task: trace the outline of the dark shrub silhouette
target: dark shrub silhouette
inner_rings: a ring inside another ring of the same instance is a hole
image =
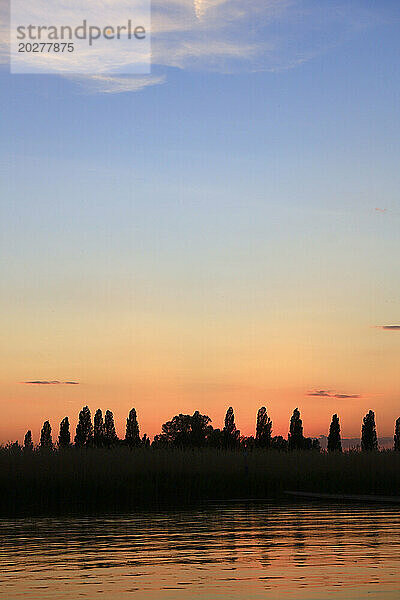
[[[240,436],[240,431],[236,428],[233,408],[229,407],[226,414],[225,419],[225,424],[223,429],[224,443],[225,448],[236,448],[239,446]]]
[[[162,433],[161,434],[157,434],[155,435],[151,444],[151,448],[154,449],[166,449],[175,445],[175,444],[169,442],[167,438],[167,436]]]
[[[271,441],[271,449],[277,450],[280,451],[287,451],[288,449],[288,441],[282,436],[274,436]]]
[[[104,422],[104,426],[105,438],[104,436],[106,446],[110,447],[116,445],[118,442],[118,438],[116,433],[113,414],[110,410],[106,410]]]
[[[362,429],[361,446],[362,451],[377,451],[378,449],[377,435],[375,421],[375,417],[374,413],[371,409],[363,419]]]
[[[71,441],[70,430],[70,426],[68,417],[66,417],[61,421],[60,426],[58,442],[58,447],[61,448],[68,448],[70,445]]]
[[[243,436],[240,441],[240,445],[244,450],[249,451],[253,450],[256,446],[256,440],[254,436]]]
[[[334,414],[331,422],[329,431],[328,438],[327,446],[328,452],[342,452],[342,448],[340,432],[340,425],[338,415]]]
[[[311,450],[320,452],[321,449],[320,442],[317,438],[304,438],[303,443],[303,449],[306,450]]]
[[[288,444],[289,450],[299,450],[304,449],[305,444],[305,440],[303,434],[303,427],[302,422],[298,408],[297,407],[294,411],[290,421],[290,428],[288,438]]]
[[[6,444],[4,448],[9,455],[16,456],[20,455],[22,450],[21,446],[20,446],[18,441],[14,441],[16,442],[10,442]]]
[[[394,444],[394,450],[396,451],[400,451],[400,417],[396,420],[395,425]]]
[[[40,448],[43,449],[51,449],[53,446],[52,442],[51,427],[49,421],[45,421],[41,430],[40,441]]]
[[[258,411],[257,416],[256,430],[255,445],[260,448],[270,448],[271,444],[272,422],[268,415],[265,407],[261,407]]]
[[[144,448],[149,448],[150,446],[150,440],[146,433],[141,440],[141,444],[143,447]]]
[[[201,415],[198,410],[192,415],[181,414],[174,416],[172,420],[163,424],[161,434],[154,437],[154,447],[172,446],[184,448],[191,447],[201,447],[205,445],[208,437],[212,430],[209,424],[212,420],[206,415]]]
[[[313,438],[312,441],[312,446],[311,448],[312,450],[320,452],[321,451],[321,447],[320,440],[316,438]]]
[[[94,416],[94,425],[93,442],[96,447],[102,447],[105,443],[105,428],[101,409],[98,409]]]
[[[141,444],[140,434],[139,427],[137,419],[137,414],[135,408],[132,408],[129,413],[126,423],[126,428],[125,441],[127,445],[131,448],[139,447]]]
[[[78,423],[76,428],[75,443],[76,447],[82,447],[91,445],[93,438],[93,429],[91,419],[91,414],[87,405],[79,412],[79,418]]]
[[[25,452],[31,452],[33,451],[33,447],[32,434],[31,430],[28,430],[25,435],[24,440],[24,444],[23,448]]]

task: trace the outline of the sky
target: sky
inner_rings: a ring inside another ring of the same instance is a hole
[[[292,409],[300,407],[307,436],[326,435],[332,414],[339,413],[344,437],[359,436],[362,417],[370,409],[375,409],[379,436],[390,436],[400,411],[399,149],[400,143],[399,95],[400,7],[396,1],[333,1],[329,3],[295,0],[197,0],[155,1],[152,70],[151,75],[12,75],[7,63],[6,44],[0,45],[0,181],[0,443],[20,439],[29,428],[37,441],[42,421],[49,419],[56,437],[60,420],[68,414],[74,428],[80,407],[112,409],[120,436],[130,407],[136,407],[142,434],[155,435],[174,414],[198,410],[211,416],[214,427],[221,427],[227,407],[234,406],[237,425],[244,435],[253,433],[257,409],[264,404],[273,421],[274,434],[286,435]]]

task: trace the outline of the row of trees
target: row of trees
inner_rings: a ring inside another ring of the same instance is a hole
[[[177,415],[162,425],[162,432],[155,437],[151,445],[155,448],[177,447],[182,448],[199,448],[204,447],[234,449],[249,449],[258,448],[282,450],[311,450],[320,451],[319,439],[308,438],[304,436],[302,419],[298,408],[295,409],[290,420],[289,432],[287,440],[280,436],[272,436],[272,422],[265,407],[258,409],[255,436],[242,436],[236,426],[233,408],[229,407],[225,417],[224,428],[214,429],[208,416],[195,411],[193,415],[181,414]],[[80,411],[74,439],[74,447],[102,447],[109,448],[123,444],[131,448],[150,447],[150,440],[146,434],[141,438],[136,411],[133,407],[127,417],[124,441],[118,438],[115,427],[113,413],[108,409],[103,417],[102,409],[97,410],[92,421],[90,409],[86,406]],[[41,430],[39,447],[43,449],[68,448],[72,445],[69,419],[66,417],[61,421],[57,443],[53,443],[50,421],[45,421]],[[361,447],[362,451],[378,451],[378,444],[374,412],[370,410],[364,418],[362,424]],[[328,452],[342,452],[339,417],[335,413],[330,424],[327,446]],[[400,417],[395,423],[394,449],[400,452]],[[34,447],[30,429],[24,438],[24,450],[31,451]]]
[[[101,409],[96,410],[92,424],[90,408],[86,406],[80,411],[74,439],[74,447],[112,447],[121,444],[116,432],[113,414],[110,410],[106,411],[104,417]],[[52,434],[52,429],[49,421],[45,421],[41,430],[39,447],[43,449],[52,449],[55,447],[62,449],[69,448],[72,444],[69,418],[65,417],[60,423],[58,439],[56,444],[53,443]],[[123,443],[132,448],[150,445],[150,441],[146,434],[141,439],[137,417],[136,410],[132,408],[127,419],[125,438]],[[28,430],[24,439],[24,449],[31,450],[34,448],[31,430]]]

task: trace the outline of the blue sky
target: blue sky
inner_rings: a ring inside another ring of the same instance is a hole
[[[332,19],[331,11],[311,2],[289,2],[284,16],[265,30],[257,28],[258,59],[212,61],[212,52],[203,60],[170,52],[163,61],[158,41],[155,84],[117,94],[112,83],[56,76],[10,75],[4,67],[0,74],[2,196],[0,212],[3,324],[10,337],[3,351],[9,355],[2,368],[3,392],[25,405],[15,384],[21,379],[84,379],[95,388],[105,359],[89,345],[84,350],[86,368],[81,368],[70,358],[78,349],[81,332],[89,338],[105,327],[111,345],[130,359],[104,380],[117,389],[121,378],[127,382],[140,355],[139,373],[120,394],[128,408],[134,388],[150,397],[150,374],[160,379],[161,397],[170,411],[170,384],[180,371],[188,381],[231,378],[237,363],[230,353],[244,354],[247,365],[236,388],[253,375],[266,395],[283,384],[284,376],[260,377],[261,366],[279,347],[263,347],[256,331],[282,331],[282,344],[293,348],[308,334],[307,343],[327,352],[322,327],[333,342],[329,362],[306,365],[303,379],[297,361],[290,372],[289,400],[310,387],[345,387],[348,392],[370,395],[378,406],[388,406],[386,428],[394,415],[398,384],[388,382],[398,359],[398,333],[384,332],[385,340],[370,337],[373,326],[399,321],[399,103],[399,8],[396,2],[351,2],[333,4],[345,17]],[[180,339],[179,348],[164,341],[181,370],[170,367],[165,382],[150,357],[157,352],[157,339],[138,332],[142,318],[164,339]],[[213,324],[228,318],[221,339],[235,322],[237,349],[230,350],[213,337]],[[341,344],[352,339],[348,352],[355,356],[354,376],[348,376]],[[68,351],[53,362],[47,358],[58,353],[64,332],[69,331]],[[191,355],[187,330],[206,332],[193,342],[193,356],[187,362],[180,354]],[[262,52],[272,33],[278,41],[272,57]],[[126,340],[117,314],[130,314]],[[26,353],[17,351],[24,332],[29,338]],[[223,411],[225,398],[213,397],[216,412]],[[199,400],[188,393],[179,399],[184,405]],[[210,366],[207,361],[205,347],[219,358]],[[363,380],[362,375],[373,356],[375,366]],[[358,415],[348,408],[353,433]],[[236,38],[222,28],[221,34],[233,44]],[[206,34],[218,42],[219,28]],[[143,416],[151,426],[151,410]],[[308,325],[320,323],[318,332]]]
[[[234,189],[251,186],[252,191],[263,193],[265,184],[284,179],[288,190],[297,173],[306,186],[317,185],[323,168],[329,169],[329,179],[334,186],[342,176],[351,184],[356,194],[364,191],[356,170],[360,169],[362,175],[378,175],[380,184],[390,186],[395,166],[399,123],[397,117],[399,80],[398,55],[398,11],[393,3],[393,23],[378,20],[331,49],[323,51],[311,60],[295,68],[278,72],[246,73],[230,75],[169,68],[162,68],[166,82],[137,93],[93,94],[76,82],[53,76],[12,76],[2,72],[3,151],[5,164],[12,158],[12,170],[21,185],[21,173],[32,167],[39,175],[40,164],[50,160],[52,174],[69,169],[84,169],[97,176],[102,169],[115,169],[115,174],[133,178],[138,188],[157,174],[157,184],[170,188],[195,185],[196,189],[207,186],[207,179],[225,190],[228,178]],[[282,173],[290,173],[291,177],[282,178]],[[242,171],[247,173],[245,184]]]

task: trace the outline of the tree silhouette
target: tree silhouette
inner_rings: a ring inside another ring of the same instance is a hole
[[[225,420],[225,424],[223,430],[224,441],[224,445],[229,448],[233,448],[238,447],[240,438],[240,431],[236,428],[233,408],[229,407],[226,413]]]
[[[172,446],[185,448],[190,447],[201,447],[205,445],[209,436],[212,431],[212,427],[208,424],[212,421],[207,415],[200,414],[198,410],[192,415],[179,414],[175,416],[169,421],[163,424],[162,429],[162,433],[154,437],[154,447],[165,447]]]
[[[25,435],[24,440],[24,451],[27,452],[31,452],[33,451],[33,447],[32,434],[31,430],[28,430]]]
[[[376,429],[374,412],[371,409],[363,419],[362,430],[361,447],[362,451],[374,451],[378,450],[377,434]]]
[[[61,421],[60,426],[58,442],[58,447],[61,448],[68,448],[70,445],[71,440],[70,431],[70,426],[68,417],[66,417]]]
[[[396,451],[400,451],[400,417],[396,420],[395,425],[394,444],[394,450]]]
[[[294,411],[290,421],[290,428],[288,438],[288,446],[290,450],[297,450],[304,449],[305,443],[303,433],[303,427],[302,422],[298,408],[297,407]]]
[[[272,422],[268,415],[265,407],[261,407],[258,411],[257,416],[256,430],[255,445],[260,448],[270,448],[271,444]]]
[[[93,429],[91,419],[91,414],[87,405],[79,412],[79,418],[78,423],[76,428],[75,443],[76,446],[79,447],[87,446],[91,444],[93,437]]]
[[[340,425],[338,415],[334,414],[331,422],[329,431],[328,438],[327,446],[328,452],[342,452],[342,448],[340,432]]]
[[[40,441],[40,448],[43,449],[51,449],[53,446],[52,442],[51,427],[49,421],[45,421],[41,430]]]
[[[135,408],[132,408],[129,413],[126,423],[126,427],[125,442],[130,448],[139,447],[141,444],[140,434],[136,411]]]
[[[218,429],[213,429],[211,426],[207,435],[207,446],[211,448],[222,448],[224,445],[224,433],[221,429],[217,428]]]
[[[155,437],[156,444],[158,443],[162,445],[170,445],[178,447],[187,447],[190,445],[191,423],[191,416],[180,413],[162,425],[162,434]]]
[[[104,421],[105,443],[109,448],[114,445],[118,442],[118,438],[116,433],[113,414],[110,410],[106,410],[105,417]]]
[[[209,432],[211,428],[210,428],[209,424],[212,420],[206,415],[202,415],[199,411],[195,411],[191,418],[191,430],[190,443],[192,447],[203,447],[206,443],[206,439]]]
[[[98,409],[94,416],[94,429],[93,442],[95,446],[100,447],[104,445],[105,441],[105,428],[101,409]]]

